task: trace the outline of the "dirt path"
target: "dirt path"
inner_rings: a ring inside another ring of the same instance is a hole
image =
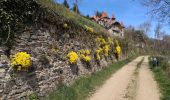
[[[148,63],[147,57],[145,57],[145,59],[143,63],[142,64],[141,68],[138,69],[139,72],[137,73],[136,71],[137,67],[137,63],[141,61],[143,57],[142,56],[137,58],[128,64],[111,76],[111,78],[106,81],[104,85],[93,94],[89,99],[90,100],[159,100],[159,95],[156,83],[153,78],[152,74],[148,67],[147,63]],[[146,91],[148,92],[145,92]]]
[[[153,75],[148,66],[149,66],[148,63],[148,59],[146,56],[145,59],[139,71],[139,78],[137,92],[136,100],[159,100],[160,95],[158,89],[156,81],[154,81]]]

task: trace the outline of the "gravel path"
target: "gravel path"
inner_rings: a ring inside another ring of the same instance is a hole
[[[152,73],[149,69],[148,66],[148,57],[145,57],[144,61],[141,66],[138,70],[138,75],[137,74],[133,74],[137,71],[137,63],[141,61],[143,57],[141,57],[143,56],[139,57],[134,60],[126,65],[111,76],[111,78],[106,81],[104,85],[95,92],[89,99],[90,100],[133,100],[131,99],[140,100],[159,100],[160,95],[155,81],[154,81]],[[128,97],[127,94],[132,94],[133,92],[134,96],[132,97]],[[135,85],[132,84],[135,83]],[[138,76],[134,76],[135,75],[136,75]],[[132,89],[129,89],[130,88]],[[130,92],[132,93],[129,93]]]

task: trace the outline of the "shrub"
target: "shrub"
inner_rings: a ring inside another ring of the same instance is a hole
[[[78,59],[78,54],[76,52],[72,51],[68,53],[67,57],[69,58],[69,62],[72,64],[76,64]]]
[[[80,53],[81,57],[80,55],[81,59],[82,60],[86,62],[90,62],[91,60],[90,54],[90,50],[81,50]]]
[[[104,55],[107,56],[109,55],[109,45],[105,45],[103,49],[104,49]]]
[[[26,69],[27,68],[31,66],[31,62],[30,58],[31,58],[30,54],[28,54],[25,52],[18,52],[18,53],[14,55],[11,61],[12,63],[11,62],[12,67],[18,70]]]
[[[101,57],[102,48],[98,48],[96,51],[96,59],[99,60],[101,59],[100,55]]]
[[[116,52],[118,55],[119,58],[120,56],[121,50],[121,46],[120,48],[118,41],[116,39],[114,44],[115,46]]]
[[[63,28],[67,29],[68,28],[68,24],[66,22],[63,26]]]
[[[93,28],[90,27],[86,25],[84,25],[85,30],[91,33],[95,33],[94,32]]]

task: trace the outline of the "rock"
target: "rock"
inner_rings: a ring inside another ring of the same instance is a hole
[[[4,78],[5,76],[5,71],[6,73],[5,69],[0,68],[0,78]]]

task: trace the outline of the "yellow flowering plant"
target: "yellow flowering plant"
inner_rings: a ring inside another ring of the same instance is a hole
[[[66,23],[64,23],[63,26],[63,28],[67,29],[68,28],[68,24]]]
[[[69,62],[72,64],[76,64],[78,59],[78,54],[76,52],[72,51],[68,53],[67,57],[69,58]]]
[[[105,39],[100,37],[99,37],[96,39],[97,43],[98,43],[102,45],[105,45],[106,43]]]
[[[118,55],[119,58],[120,56],[121,50],[121,46],[120,48],[118,40],[115,40],[115,46],[116,52]]]
[[[90,62],[91,60],[90,54],[90,50],[86,49],[88,50],[80,50],[80,55],[82,56],[80,56],[82,60],[86,62]]]
[[[96,59],[99,60],[101,59],[100,54],[101,56],[102,48],[98,48],[96,51]]]
[[[30,54],[28,54],[25,52],[20,52],[16,53],[12,58],[11,61],[11,65],[14,69],[15,68],[20,71],[20,70],[25,69],[31,66],[31,58]]]
[[[94,32],[93,28],[90,27],[86,25],[84,25],[85,30],[91,33],[95,33]]]
[[[104,49],[104,55],[107,56],[109,55],[109,45],[105,45],[103,49]]]

